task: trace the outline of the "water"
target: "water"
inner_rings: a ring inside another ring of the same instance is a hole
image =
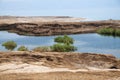
[[[75,42],[74,44],[77,48],[78,49],[77,52],[83,52],[98,53],[111,54],[119,58],[120,58],[120,38],[118,37],[115,38],[110,36],[102,36],[98,34],[94,33],[90,33],[92,34],[82,34],[74,35],[70,35],[73,39],[74,37]],[[31,36],[24,36],[18,35],[14,33],[9,33],[6,31],[0,31],[0,49],[1,51],[5,51],[7,50],[3,47],[1,45],[3,42],[11,40],[15,41],[18,45],[17,47],[21,46],[22,45],[23,45],[29,48],[30,49],[32,49],[38,46],[50,46],[54,44],[54,38],[57,36],[41,36],[43,37],[39,36],[41,37]]]

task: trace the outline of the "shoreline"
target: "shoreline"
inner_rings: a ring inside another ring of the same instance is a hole
[[[97,30],[101,28],[107,27],[118,28],[120,29],[120,20],[109,20],[93,21],[82,21],[85,19],[80,18],[76,19],[78,18],[60,17],[61,18],[57,17],[50,18],[45,17],[41,18],[43,17],[32,17],[34,18],[30,17],[5,17],[4,19],[4,15],[3,17],[0,17],[0,30],[4,30],[10,32],[16,33],[20,35],[35,36],[43,36],[60,35],[66,35],[73,34],[90,33],[96,33]],[[78,21],[75,20],[80,20]],[[61,20],[62,18],[62,22]]]

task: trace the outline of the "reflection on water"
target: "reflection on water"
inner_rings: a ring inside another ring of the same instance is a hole
[[[115,55],[115,56],[120,58],[120,38],[116,37],[116,38],[108,36],[102,36],[95,33],[90,33],[92,34],[86,34],[70,35],[70,36],[74,38],[75,42],[74,45],[78,48],[77,52],[87,52],[100,53],[104,53],[111,54]],[[21,36],[14,33],[9,33],[5,31],[0,31],[0,50],[4,50],[5,51],[4,47],[1,46],[2,43],[6,41],[13,40],[18,44],[18,47],[22,45],[24,45],[30,49],[33,49],[34,47],[41,46],[49,46],[54,44],[54,38],[57,36],[44,36],[40,37],[30,36]]]

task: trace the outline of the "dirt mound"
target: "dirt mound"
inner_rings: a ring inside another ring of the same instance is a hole
[[[37,65],[42,65],[40,64],[39,63],[43,63],[41,64],[46,66],[53,67],[63,67],[67,68],[80,69],[85,69],[89,67],[93,67],[103,69],[120,69],[120,60],[117,60],[114,56],[110,55],[97,54],[81,53],[65,53],[49,52],[41,52],[43,53],[37,52],[8,52],[10,53],[6,52],[0,52],[0,64],[5,63],[17,62],[17,63],[21,62],[19,63],[24,63],[33,64],[38,63]]]

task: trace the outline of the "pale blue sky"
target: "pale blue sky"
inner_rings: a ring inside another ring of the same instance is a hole
[[[120,0],[0,0],[0,15],[4,15],[21,16],[64,16],[81,17],[91,19],[120,19]]]

